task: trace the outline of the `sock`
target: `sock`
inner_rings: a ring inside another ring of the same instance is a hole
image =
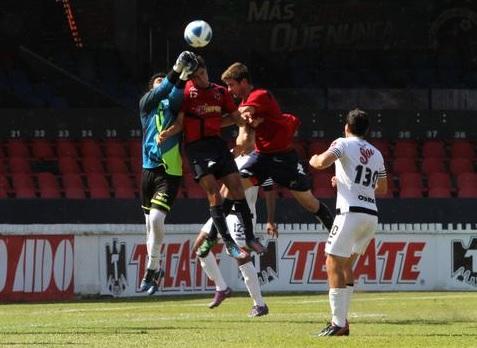
[[[346,298],[345,306],[345,310],[346,318],[348,317],[352,295],[354,290],[354,284],[346,284],[346,294],[345,298]]]
[[[329,298],[332,315],[332,323],[337,326],[341,327],[345,327],[346,323],[346,312],[345,314],[346,306],[346,288],[329,288]]]
[[[256,270],[252,262],[248,262],[238,267],[240,270],[244,278],[244,282],[253,301],[254,305],[263,306],[265,305],[262,295],[260,286]]]
[[[255,237],[253,232],[253,228],[252,215],[250,209],[246,200],[242,199],[243,200],[237,200],[234,202],[236,211],[240,214],[239,219],[241,216],[241,221],[243,225],[245,237],[247,241],[251,240],[255,240]]]
[[[166,215],[163,211],[156,209],[151,209],[149,218],[150,228],[150,232],[147,239],[148,259],[147,268],[157,271],[159,268],[160,256],[160,252],[161,244],[163,240],[165,232],[164,220]]]
[[[232,240],[232,238],[228,231],[228,229],[222,205],[217,205],[219,206],[214,206],[210,207],[210,214],[213,220],[213,223],[216,228],[218,232],[224,240],[224,241],[228,241]]]
[[[330,232],[333,224],[334,218],[330,210],[326,204],[322,201],[320,200],[319,204],[320,204],[318,211],[314,213],[315,217],[317,217],[322,224],[329,230]]]
[[[146,234],[146,240],[147,251],[147,255],[150,255],[150,246],[147,242],[148,241],[151,229],[150,222],[149,214],[144,214],[145,218]]]
[[[223,291],[227,289],[227,285],[218,266],[217,262],[213,253],[209,253],[206,257],[203,258],[199,257],[202,268],[207,275],[215,284],[217,291]]]
[[[233,206],[234,202],[235,201],[225,198],[222,205],[224,216],[227,216],[230,212]],[[210,240],[214,240],[217,239],[218,230],[217,229],[215,226],[215,224],[213,224],[211,229],[208,235],[208,239]]]

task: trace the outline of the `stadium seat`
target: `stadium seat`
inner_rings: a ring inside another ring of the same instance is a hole
[[[11,190],[8,180],[5,176],[1,175],[0,176],[0,198],[7,198],[8,196],[8,194]]]
[[[450,190],[452,188],[451,183],[451,179],[448,173],[433,173],[428,176],[428,185],[429,189],[436,188],[445,188]]]
[[[471,160],[467,158],[452,158],[449,165],[450,169],[450,171],[454,176],[458,176],[460,174],[474,171],[473,165]]]
[[[82,188],[72,187],[67,187],[69,188],[65,188],[65,198],[70,199],[85,199],[86,197],[84,190]]]
[[[383,139],[370,139],[370,143],[378,149],[381,153],[385,161],[391,158],[390,150],[388,141],[387,141]]]
[[[91,173],[87,175],[87,177],[88,185],[91,199],[92,198],[110,198],[109,186],[107,181],[104,175],[96,173]]]
[[[462,140],[455,140],[451,145],[451,158],[464,158],[472,160],[475,158],[475,153],[473,145],[470,141]]]
[[[25,187],[21,187],[17,189],[15,189],[15,197],[18,198],[23,199],[27,199],[36,198],[35,191],[33,188]]]
[[[182,158],[182,163],[183,173],[184,175],[188,173],[192,173],[191,167],[189,162],[186,156],[183,155]]]
[[[127,141],[127,146],[129,151],[129,157],[141,158],[142,154],[142,146],[141,139],[139,138],[132,138]]]
[[[207,196],[205,192],[198,184],[195,184],[191,186],[187,186],[184,188],[188,198],[192,198],[197,199],[202,198],[207,198]]]
[[[113,189],[116,190],[120,188],[124,188],[131,189],[134,193],[135,186],[131,178],[128,174],[120,173],[113,173],[111,176],[111,181]]]
[[[11,176],[13,190],[17,198],[36,198],[34,185],[32,177],[30,175],[22,173],[18,173]]]
[[[6,167],[3,159],[1,157],[0,159],[0,175],[3,174],[7,173],[6,172]]]
[[[399,177],[400,183],[400,190],[411,188],[416,188],[420,190],[422,190],[423,187],[422,182],[422,178],[420,173],[401,173]]]
[[[109,138],[105,140],[104,144],[106,157],[120,157],[124,158],[127,157],[125,148],[124,148],[123,144],[120,140],[112,138]]]
[[[322,198],[335,198],[337,193],[335,188],[331,187],[321,187],[313,188],[313,190],[312,191],[314,196],[319,199]]]
[[[464,188],[468,188],[477,187],[477,173],[463,173],[457,176],[457,186],[459,190]]]
[[[477,186],[470,186],[468,187],[459,188],[458,190],[458,197],[461,198],[477,198]]]
[[[81,150],[81,155],[84,157],[90,157],[103,158],[99,143],[97,140],[89,138],[85,138],[87,139],[83,139],[79,142],[79,146]]]
[[[133,173],[136,173],[137,175],[141,175],[142,171],[142,158],[140,157],[131,157],[130,160],[130,167]]]
[[[421,167],[422,174],[423,173],[427,175],[432,174],[430,173],[446,172],[443,159],[439,158],[424,158]]]
[[[376,193],[376,196],[378,199],[393,198],[394,196],[395,189],[394,184],[392,179],[388,174],[387,178],[388,186],[386,194],[383,195],[379,194]]]
[[[72,174],[68,173],[62,176],[63,187],[66,189],[73,189],[71,188],[79,189],[83,190],[84,186],[83,187],[83,182],[80,175],[79,174],[71,173]]]
[[[14,138],[12,139],[8,139],[6,143],[7,155],[10,157],[18,157],[25,158],[25,159],[30,157],[30,155],[26,141],[22,139]]]
[[[332,178],[334,174],[327,172],[318,172],[314,171],[312,179],[313,179],[313,188],[327,188],[325,189],[331,188],[331,178]]]
[[[57,152],[60,159],[63,157],[70,157],[77,158],[79,157],[75,142],[69,139],[63,138],[59,138],[61,139],[57,139],[56,144]]]
[[[107,157],[106,160],[106,167],[108,172],[111,173],[129,173],[124,157],[123,158],[117,157]]]
[[[406,188],[402,188],[399,193],[399,196],[402,198],[421,198],[422,196],[422,191],[418,188],[413,187],[410,187]]]
[[[425,158],[441,158],[441,159],[446,157],[444,146],[444,145],[441,141],[435,140],[429,140],[424,142],[422,149],[422,157]]]
[[[393,169],[393,173],[394,173],[398,175],[405,172],[409,173],[414,172],[418,172],[415,160],[410,158],[398,158],[394,160],[392,165]]]
[[[434,187],[434,188],[429,189],[428,193],[428,197],[431,198],[449,198],[451,197],[451,193],[449,188],[438,187]]]
[[[48,172],[40,173],[37,176],[39,192],[41,198],[61,198],[61,195],[57,179],[53,174]]]
[[[103,166],[99,157],[84,157],[82,161],[83,171],[86,173],[98,173],[103,174],[104,170]]]
[[[394,156],[397,160],[398,159],[404,158],[413,159],[417,158],[417,144],[415,141],[409,140],[398,140],[395,145],[394,152]]]
[[[35,159],[44,160],[51,160],[55,158],[56,158],[56,156],[50,143],[51,142],[46,139],[33,139],[31,145],[32,152]]]
[[[297,153],[300,160],[306,160],[307,156],[306,145],[304,141],[299,141],[295,140],[292,145],[292,146],[295,150]]]
[[[320,154],[325,151],[329,148],[333,140],[315,139],[315,140],[311,140],[308,147],[308,158],[316,154]]]
[[[65,174],[79,174],[81,171],[77,161],[76,158],[72,157],[59,157],[58,162],[59,169],[60,173]]]
[[[120,199],[132,199],[136,198],[134,189],[131,187],[120,187],[115,189],[114,190],[114,194],[115,198]]]
[[[29,161],[24,157],[11,157],[9,158],[9,162],[10,172],[13,173],[27,173],[27,174],[31,172],[31,169]]]

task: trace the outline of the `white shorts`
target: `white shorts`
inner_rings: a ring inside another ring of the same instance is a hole
[[[325,253],[342,257],[349,257],[353,254],[364,254],[369,243],[374,236],[377,228],[378,218],[374,215],[363,213],[350,212],[340,215],[336,215],[334,222],[325,247]]]
[[[237,215],[232,210],[226,218],[227,226],[232,238],[240,248],[247,248],[243,225]],[[201,229],[201,232],[205,232],[205,233],[209,234],[211,230],[213,222],[212,218],[208,218],[210,219],[205,223]]]

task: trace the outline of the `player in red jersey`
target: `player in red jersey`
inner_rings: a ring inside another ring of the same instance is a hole
[[[248,162],[241,168],[240,172],[244,182],[245,189],[253,185],[250,178],[254,179],[260,184],[269,177],[276,183],[289,189],[296,200],[307,210],[314,214],[317,219],[330,231],[334,218],[326,204],[317,200],[310,191],[311,183],[298,159],[298,155],[292,146],[293,136],[298,127],[300,122],[294,115],[282,113],[281,109],[273,95],[267,90],[254,88],[247,67],[241,63],[234,63],[224,71],[221,77],[231,93],[242,100],[239,107],[241,116],[255,131],[255,151],[251,154]]]
[[[238,122],[243,123],[232,97],[225,87],[209,82],[207,69],[203,58],[198,56],[199,65],[186,85],[182,107],[175,124],[159,135],[159,142],[182,130],[184,135],[185,149],[196,179],[207,194],[210,207],[210,213],[216,230],[220,233],[229,252],[232,256],[242,259],[248,256],[240,250],[229,234],[225,217],[230,211],[234,207],[243,222],[247,246],[253,251],[263,253],[265,249],[255,238],[253,231],[252,215],[246,201],[239,173],[233,157],[228,148],[226,143],[220,136],[221,127]],[[223,200],[220,194],[217,179],[221,179],[230,192],[230,199]],[[209,235],[210,247],[215,243],[217,231],[215,234]]]

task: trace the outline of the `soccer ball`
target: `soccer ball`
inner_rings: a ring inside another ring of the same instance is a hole
[[[202,20],[196,20],[189,23],[186,27],[184,33],[184,38],[187,43],[188,44],[193,47],[203,47],[207,45],[211,41],[212,35],[212,30],[209,24]]]

